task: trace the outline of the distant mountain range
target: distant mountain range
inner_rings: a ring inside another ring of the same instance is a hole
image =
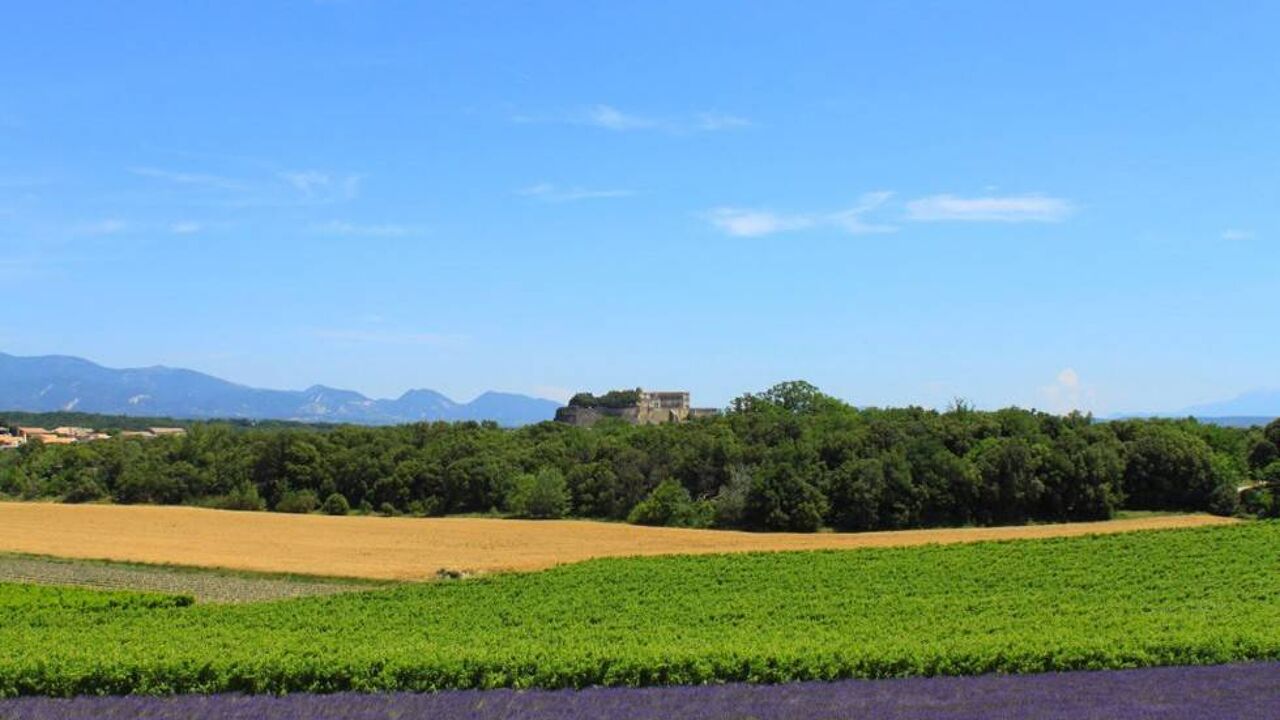
[[[258,389],[234,383],[192,370],[163,367],[111,369],[80,358],[65,356],[19,357],[0,353],[0,410],[37,412],[74,411],[104,414],[183,418],[187,419],[242,418],[379,425],[438,420],[491,420],[510,427],[553,419],[559,402],[516,394],[487,392],[467,403],[459,403],[433,390],[411,390],[395,399],[371,399],[357,392],[316,385],[301,391]]]
[[[487,392],[467,403],[458,403],[438,392],[426,389],[411,390],[394,399],[371,399],[357,392],[316,385],[301,391],[252,388],[191,370],[159,366],[114,370],[77,357],[63,356],[21,357],[0,353],[0,410],[35,412],[75,411],[102,414],[197,419],[234,418],[385,425],[422,421],[491,420],[510,427],[553,419],[559,402],[517,394]],[[1203,421],[1232,426],[1263,425],[1280,416],[1280,390],[1255,390],[1224,401],[1193,406],[1177,413],[1115,413],[1110,419],[1133,417],[1195,417]]]
[[[1264,390],[1249,391],[1228,400],[1201,404],[1189,407],[1177,412],[1163,413],[1131,413],[1110,415],[1110,419],[1117,419],[1139,417],[1167,417],[1180,418],[1193,417],[1203,422],[1232,427],[1247,427],[1255,425],[1265,425],[1280,416],[1280,390]]]
[[[1280,390],[1254,390],[1225,401],[1203,404],[1191,407],[1186,410],[1187,414],[1198,417],[1224,417],[1228,416],[1239,417],[1265,417],[1269,419],[1280,417]]]

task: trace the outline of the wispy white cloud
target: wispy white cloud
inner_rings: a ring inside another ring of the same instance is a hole
[[[739,237],[758,237],[793,231],[824,227],[832,227],[850,234],[869,234],[893,232],[897,230],[895,226],[870,222],[864,217],[884,204],[893,195],[887,191],[877,191],[865,194],[851,207],[833,212],[800,214],[779,213],[770,210],[730,207],[715,208],[707,213],[707,218],[716,228],[729,235]]]
[[[210,204],[242,207],[332,204],[355,199],[360,193],[364,175],[310,169],[277,171],[234,177],[211,173],[169,169],[150,166],[135,166],[127,169],[133,175],[166,183],[187,189]]]
[[[1224,230],[1221,234],[1220,239],[1230,241],[1248,240],[1255,238],[1255,233],[1251,230],[1235,228]]]
[[[350,200],[358,196],[364,176],[351,174],[345,175],[336,175],[326,172],[313,170],[279,172],[277,176],[306,197],[312,199],[335,199]]]
[[[588,109],[583,116],[584,123],[612,130],[631,130],[651,128],[656,126],[659,122],[653,119],[623,112],[611,106],[601,104]]]
[[[635,195],[634,191],[623,189],[590,189],[577,186],[569,187],[563,187],[550,183],[543,182],[516,190],[517,195],[533,198],[545,202],[569,202],[583,200],[627,197]]]
[[[609,104],[596,104],[579,110],[543,115],[518,114],[512,118],[514,122],[527,124],[556,123],[589,126],[618,132],[651,130],[677,134],[724,131],[746,127],[752,124],[748,118],[716,111],[706,111],[680,116],[664,116],[641,114],[622,110]]]
[[[393,223],[367,224],[360,224],[337,220],[311,225],[311,231],[318,234],[341,236],[384,238],[405,237],[423,233],[425,229],[419,226]]]
[[[169,229],[171,233],[178,235],[188,235],[201,232],[203,228],[202,224],[192,221],[178,221],[170,224]]]
[[[893,195],[888,191],[876,191],[864,194],[856,205],[848,209],[829,214],[824,218],[827,222],[839,226],[847,232],[853,234],[870,234],[894,232],[899,228],[895,226],[886,224],[872,223],[865,220],[863,216],[875,210],[886,203]]]
[[[707,215],[711,223],[722,232],[737,237],[755,237],[764,236],[811,227],[815,223],[811,216],[782,214],[767,210],[730,207],[719,207],[711,210]]]
[[[908,220],[921,222],[942,221],[1012,222],[1058,222],[1067,218],[1074,210],[1072,204],[1065,199],[1040,195],[995,196],[965,198],[947,194],[940,194],[906,202],[906,215]]]

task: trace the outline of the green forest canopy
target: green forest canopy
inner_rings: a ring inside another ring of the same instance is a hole
[[[356,511],[423,515],[498,513],[537,517],[571,516],[659,524],[774,530],[863,530],[1105,519],[1122,509],[1241,512],[1275,516],[1280,479],[1280,421],[1265,428],[1224,428],[1188,420],[1128,420],[1100,423],[1080,413],[1063,416],[1012,408],[982,413],[960,403],[944,412],[919,408],[857,409],[799,381],[738,398],[724,415],[683,423],[640,427],[609,420],[589,429],[551,422],[505,430],[491,423],[422,423],[390,427],[249,427],[218,422],[191,423],[186,436],[149,439],[119,438],[66,446],[29,445],[0,454],[0,494],[18,498],[200,505],[244,509]]]

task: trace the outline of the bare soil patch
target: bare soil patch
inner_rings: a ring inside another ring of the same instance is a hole
[[[201,568],[135,564],[26,555],[0,554],[0,581],[46,585],[146,591],[188,595],[202,603],[234,603],[257,602],[371,589],[382,585],[363,581],[248,573]]]
[[[83,505],[9,502],[0,504],[0,551],[67,557],[386,580],[421,580],[435,577],[441,569],[480,573],[513,570],[535,570],[597,557],[907,546],[1011,539],[1042,538],[1227,524],[1235,521],[1206,515],[1157,516],[1097,522],[989,528],[938,529],[846,534],[755,533],[646,527],[587,521],[534,521],[479,518],[429,518],[342,517],[225,511],[183,507]]]

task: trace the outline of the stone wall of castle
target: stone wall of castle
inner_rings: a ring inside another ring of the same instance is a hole
[[[606,418],[617,418],[634,425],[652,425],[686,421],[693,418],[710,417],[719,414],[719,410],[708,408],[689,408],[689,394],[685,392],[662,392],[660,393],[644,393],[636,406],[624,408],[586,407],[567,406],[558,409],[555,416],[556,421],[578,426],[589,427]]]

